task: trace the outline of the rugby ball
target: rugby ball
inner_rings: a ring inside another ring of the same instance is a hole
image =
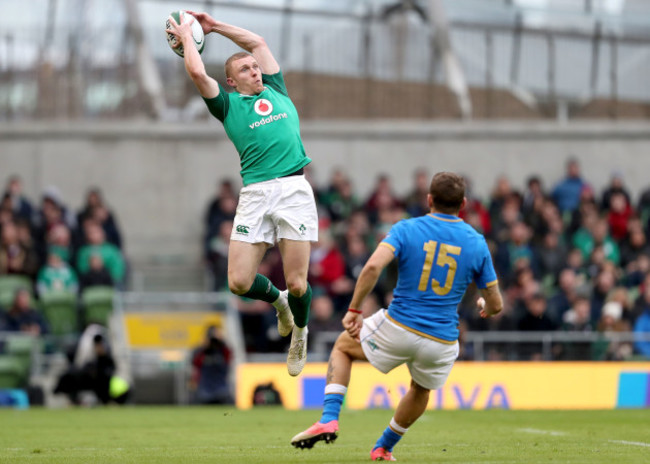
[[[190,22],[194,20],[191,25],[193,39],[199,54],[204,50],[205,38],[201,25],[192,15],[182,10],[173,12],[169,15],[173,17],[177,24],[181,24],[181,15],[183,22]],[[177,37],[171,33],[167,33],[167,40],[169,45],[175,53],[181,57],[184,57],[184,49],[182,43],[179,47],[174,48],[177,42]],[[172,27],[169,19],[166,20],[166,29],[172,29]]]

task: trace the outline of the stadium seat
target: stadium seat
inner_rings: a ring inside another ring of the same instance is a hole
[[[25,288],[32,293],[33,289],[32,281],[29,277],[21,275],[5,275],[0,277],[0,308],[8,309],[13,302],[15,291],[20,288]]]
[[[85,320],[86,324],[95,323],[99,324],[103,326],[108,326],[108,321],[113,310],[114,288],[106,286],[98,286],[85,289],[82,293],[81,298],[85,313]]]
[[[23,388],[26,384],[26,377],[18,357],[11,355],[0,355],[0,389],[11,388]]]
[[[55,335],[68,335],[78,333],[77,302],[76,294],[68,292],[49,292],[41,295],[41,305],[43,313],[49,325],[50,332]]]
[[[7,336],[5,343],[5,353],[14,356],[20,362],[24,375],[27,377],[30,371],[32,360],[32,353],[40,344],[40,340],[32,335],[20,334],[12,334]]]

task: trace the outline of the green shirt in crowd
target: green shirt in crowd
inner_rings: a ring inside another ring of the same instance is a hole
[[[104,243],[100,245],[87,245],[82,247],[79,251],[77,259],[77,268],[80,274],[84,274],[90,270],[90,257],[96,254],[102,258],[104,266],[111,276],[115,284],[123,280],[125,272],[125,264],[120,249],[110,243]]]
[[[73,269],[68,265],[64,263],[61,267],[55,267],[47,265],[41,268],[37,276],[37,287],[39,294],[54,291],[76,292],[78,288],[78,280]]]

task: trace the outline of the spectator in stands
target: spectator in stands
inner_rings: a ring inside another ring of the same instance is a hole
[[[584,260],[582,252],[578,248],[573,248],[568,252],[567,259],[567,267],[571,269],[575,272],[578,281],[578,285],[586,284],[589,277],[586,264]]]
[[[539,274],[541,279],[554,283],[556,277],[565,266],[566,262],[567,249],[558,233],[550,231],[544,236],[543,243],[539,246],[535,247],[535,261],[538,265]]]
[[[602,333],[604,337],[600,342],[596,344],[594,357],[598,360],[604,360],[621,361],[629,358],[633,352],[632,344],[628,342],[621,342],[611,336],[612,333],[621,332],[627,332],[631,330],[630,325],[622,319],[623,311],[622,305],[616,301],[609,301],[602,307],[602,315],[598,323],[598,331]]]
[[[552,197],[562,213],[571,212],[577,209],[580,201],[580,195],[585,182],[582,178],[580,172],[580,166],[578,160],[570,157],[566,164],[566,177],[555,186],[552,192]]]
[[[595,332],[595,325],[590,317],[590,306],[589,299],[583,296],[578,296],[575,300],[572,308],[564,313],[563,322],[561,326],[562,330],[573,332]],[[572,342],[559,345],[557,355],[559,359],[578,360],[588,360],[592,359],[592,342]]]
[[[541,293],[536,293],[525,301],[526,314],[517,322],[517,330],[522,331],[553,331],[557,329],[557,324],[546,314],[547,304],[546,299]],[[521,343],[520,353],[523,359],[538,360],[544,359],[542,351],[543,347],[541,342]]]
[[[615,288],[616,280],[615,267],[610,263],[601,269],[594,279],[594,285],[591,298],[591,316],[592,320],[597,321],[601,319],[602,313],[602,309],[610,292]]]
[[[557,207],[550,199],[540,199],[535,206],[535,210],[526,216],[524,222],[531,227],[533,238],[533,242],[538,245],[543,242],[543,237],[549,233],[554,233],[563,236],[565,232],[563,220]]]
[[[46,264],[39,270],[36,282],[36,287],[39,295],[43,295],[50,292],[61,292],[76,293],[79,287],[79,283],[75,272],[69,264],[62,259],[60,255],[55,252],[50,252]]]
[[[116,285],[122,283],[125,275],[125,262],[120,250],[113,244],[106,242],[104,232],[101,226],[95,222],[89,222],[86,227],[86,234],[87,244],[80,249],[77,258],[77,268],[80,274],[86,274],[90,269],[90,257],[96,254],[101,256],[104,265],[110,274],[113,281]]]
[[[86,193],[86,202],[84,206],[79,212],[77,216],[77,223],[82,224],[87,219],[91,219],[101,225],[104,231],[106,237],[106,241],[113,244],[120,249],[122,248],[122,239],[117,222],[113,213],[104,202],[103,196],[99,188],[93,187]]]
[[[312,300],[310,321],[309,324],[310,335],[313,340],[317,340],[317,333],[330,332],[340,333],[342,329],[341,317],[335,315],[335,310],[334,305],[330,297],[322,290],[314,289],[315,296]],[[312,347],[316,348],[313,344]]]
[[[646,337],[650,337],[650,304],[646,304],[643,311],[636,320],[634,327],[634,333],[642,335]],[[634,342],[635,351],[649,359],[650,359],[650,339],[643,340],[639,339]],[[650,296],[646,296],[646,300],[650,301]]]
[[[546,312],[547,308],[547,301],[543,294],[537,293],[526,300],[526,314],[518,321],[517,328],[518,330],[527,331],[551,331],[557,329],[557,324],[550,318]]]
[[[73,249],[71,241],[71,235],[70,231],[66,225],[61,223],[53,226],[47,235],[46,249],[48,254],[52,253],[56,253],[65,261],[71,265],[73,261]]]
[[[55,186],[51,185],[44,189],[42,197],[41,209],[37,217],[37,226],[44,230],[43,237],[52,226],[61,222],[67,225],[70,230],[76,228],[76,217],[72,212],[65,204],[59,189]]]
[[[524,264],[521,263],[527,263],[535,273],[536,267],[536,262],[534,253],[530,244],[530,240],[532,235],[529,227],[521,221],[517,221],[510,226],[509,239],[499,244],[495,258],[495,267],[499,275],[511,275],[512,272]]]
[[[595,330],[595,325],[591,319],[590,304],[589,299],[579,294],[575,299],[571,308],[563,314],[561,327],[563,331],[567,331],[590,332]]]
[[[354,281],[357,279],[363,267],[367,261],[370,255],[367,245],[363,238],[357,234],[351,233],[353,234],[346,234],[344,251],[345,273],[348,278]]]
[[[650,256],[650,246],[647,242],[646,234],[641,225],[640,221],[637,219],[633,219],[628,222],[628,232],[626,237],[620,244],[621,265],[627,272],[631,271],[627,268],[641,256]]]
[[[104,265],[103,257],[98,253],[94,253],[89,256],[89,266],[88,270],[80,275],[80,291],[82,292],[89,287],[98,286],[114,286],[115,283],[109,272]]]
[[[349,179],[346,177],[335,184],[324,199],[324,205],[327,209],[327,212],[332,221],[337,222],[347,219],[361,204],[353,192],[352,185]]]
[[[380,174],[377,179],[375,186],[364,205],[364,209],[369,215],[370,222],[375,225],[379,218],[379,212],[383,209],[390,209],[394,207],[401,206],[401,203],[393,191],[390,178],[387,174]]]
[[[611,200],[614,194],[620,194],[624,197],[626,205],[631,205],[631,197],[624,185],[622,172],[618,171],[612,172],[612,174],[609,186],[604,189],[601,200],[600,206],[602,210],[606,211],[611,208]]]
[[[228,286],[227,275],[228,251],[233,224],[232,220],[226,219],[221,222],[219,226],[219,231],[217,235],[211,238],[208,248],[207,263],[212,275],[214,291],[228,291]]]
[[[310,261],[309,279],[313,286],[318,286],[325,289],[331,297],[341,296],[346,298],[353,289],[354,285],[345,275],[345,264],[343,255],[339,250],[336,244],[333,240],[329,231],[326,227],[322,227],[319,231],[319,241],[312,244],[311,256]]]
[[[471,179],[465,175],[464,178],[466,185],[466,193],[467,203],[464,209],[459,212],[459,217],[464,220],[467,215],[471,212],[477,215],[480,219],[482,233],[487,237],[496,236],[496,234],[493,230],[492,224],[488,210],[484,207],[482,202],[473,192]],[[512,222],[518,218],[519,213],[518,209],[514,218],[512,218]]]
[[[526,183],[527,187],[523,195],[522,204],[522,212],[527,223],[532,225],[532,216],[541,209],[541,204],[546,200],[546,194],[543,187],[542,180],[537,176],[534,175],[529,177]]]
[[[631,314],[633,323],[634,324],[638,319],[646,310],[650,310],[650,272],[645,274],[645,275],[641,284],[640,284],[638,289],[639,293],[634,302]]]
[[[497,178],[490,197],[489,207],[488,211],[493,224],[498,220],[500,213],[508,198],[515,193],[512,188],[509,179],[504,175],[497,176]]]
[[[0,315],[0,331],[22,332],[37,335],[47,333],[47,327],[44,320],[38,311],[33,308],[32,304],[30,291],[24,288],[19,288],[15,293],[12,305],[6,313]]]
[[[238,198],[233,182],[229,179],[223,179],[219,184],[217,192],[211,201],[206,211],[204,220],[205,234],[205,250],[207,259],[210,252],[210,242],[214,237],[219,235],[222,221],[233,221],[235,216]]]
[[[11,208],[16,218],[21,218],[26,220],[30,225],[33,220],[34,213],[34,209],[31,203],[23,194],[23,187],[21,178],[17,175],[13,175],[9,177],[5,193],[9,197]]]
[[[609,213],[608,211],[607,219],[612,238],[618,242],[622,241],[627,235],[628,231],[628,222],[633,216],[635,214],[623,193],[616,192],[611,195]]]
[[[565,268],[559,273],[558,286],[558,290],[548,299],[548,314],[551,319],[558,323],[564,320],[564,315],[575,303],[578,296],[578,280],[575,271],[571,268]]]
[[[19,230],[15,222],[8,222],[3,224],[0,236],[0,274],[15,274],[24,275],[34,278],[38,270],[39,264],[38,256],[35,250],[29,244],[21,243],[20,239]]]
[[[411,217],[416,217],[428,214],[429,210],[427,202],[427,196],[429,189],[431,176],[428,174],[427,170],[423,168],[420,168],[415,171],[413,181],[413,188],[407,195],[404,200],[406,210]]]
[[[235,404],[229,381],[230,370],[232,362],[232,352],[224,340],[220,330],[215,326],[211,326],[207,329],[204,343],[193,351],[191,361],[192,367],[191,388],[194,393],[194,401],[201,404]]]
[[[9,195],[5,194],[2,198],[0,202],[0,232],[3,225],[4,224],[15,221],[15,215],[12,209],[11,199]]]
[[[578,231],[574,237],[573,242],[574,246],[578,248],[582,251],[585,258],[589,257],[597,246],[602,246],[605,259],[617,265],[620,263],[620,251],[618,245],[612,238],[609,233],[609,224],[605,218],[596,218],[589,231],[582,229],[585,232]]]

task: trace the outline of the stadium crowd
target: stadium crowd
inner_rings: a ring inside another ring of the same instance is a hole
[[[105,202],[100,189],[89,188],[82,208],[76,213],[64,202],[60,192],[55,186],[46,187],[38,204],[33,203],[24,195],[21,178],[15,175],[8,178],[0,203],[0,331],[23,331],[37,334],[49,332],[56,334],[62,330],[80,334],[87,323],[83,305],[79,306],[80,311],[72,321],[63,321],[54,315],[35,308],[45,305],[52,295],[72,295],[73,299],[68,299],[77,311],[78,298],[91,287],[120,287],[125,283],[126,263],[122,250],[122,237],[115,217]],[[56,299],[59,305],[64,300]]]
[[[468,291],[459,308],[461,335],[465,331],[556,331],[589,332],[602,335],[602,341],[588,344],[556,344],[551,351],[554,359],[622,360],[650,356],[650,342],[612,342],[607,335],[617,332],[650,332],[650,188],[641,193],[635,205],[620,173],[612,173],[610,182],[602,192],[596,192],[588,180],[583,177],[577,160],[570,158],[566,164],[566,176],[547,187],[538,176],[530,176],[523,191],[516,190],[506,176],[498,177],[488,198],[479,198],[472,193],[471,179],[467,178],[468,205],[461,214],[462,218],[485,236],[490,247],[504,297],[505,309],[499,316],[488,320],[479,318],[475,305],[478,294],[475,288]],[[426,199],[432,174],[421,168],[415,172],[411,191],[404,198],[394,194],[389,175],[379,176],[368,198],[359,198],[349,177],[340,168],[332,174],[329,184],[321,188],[311,181],[318,202],[320,223],[319,241],[312,248],[309,279],[314,290],[309,327],[311,336],[324,331],[341,331],[340,321],[350,300],[355,281],[368,257],[394,224],[401,219],[428,214]],[[223,179],[206,212],[204,246],[206,262],[212,273],[215,290],[227,290],[227,249],[237,202],[237,191],[233,183]],[[239,304],[248,350],[252,352],[282,351],[285,342],[275,333],[275,311],[265,302],[240,299]],[[365,301],[364,316],[389,305],[396,278],[395,262],[382,275],[374,293]],[[279,253],[271,248],[261,264],[260,272],[280,288],[285,288]],[[540,359],[542,345],[531,343],[520,346],[514,359]],[[513,359],[498,343],[488,354],[489,359]],[[465,350],[461,356],[472,360],[471,350]]]

